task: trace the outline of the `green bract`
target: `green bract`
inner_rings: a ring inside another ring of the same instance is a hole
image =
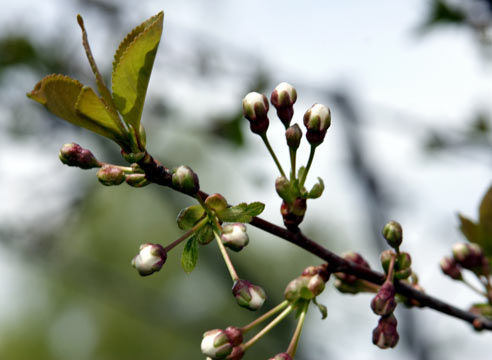
[[[42,104],[51,112],[57,116],[77,126],[83,127],[91,131],[115,141],[126,153],[135,153],[145,151],[145,135],[140,123],[147,89],[155,57],[162,33],[164,13],[160,12],[132,30],[119,45],[114,57],[112,79],[112,94],[107,88],[92,56],[82,18],[79,14],[77,19],[82,30],[83,44],[90,64],[96,78],[96,82],[99,96],[92,88],[85,86],[75,79],[62,75],[52,74],[47,76],[37,83],[32,91],[28,93],[28,97]]]

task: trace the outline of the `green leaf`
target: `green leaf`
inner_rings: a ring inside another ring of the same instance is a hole
[[[324,183],[322,179],[318,177],[318,183],[316,183],[307,195],[307,198],[315,199],[320,197],[322,194],[324,190]]]
[[[328,311],[326,306],[322,304],[319,304],[316,300],[316,298],[313,298],[313,302],[318,308],[322,316],[322,320],[323,319],[327,318],[328,314]]]
[[[476,243],[480,245],[481,241],[480,230],[479,226],[469,219],[465,217],[460,214],[458,214],[458,215],[460,222],[460,230],[467,239],[469,242]]]
[[[251,222],[252,218],[260,214],[264,209],[265,205],[260,202],[254,202],[250,204],[242,203],[235,206],[230,207],[223,210],[217,213],[217,215],[221,221],[226,222],[238,222],[247,223]]]
[[[484,196],[481,202],[479,209],[479,223],[488,230],[492,233],[492,185],[488,190],[486,194]]]
[[[43,105],[53,114],[77,126],[85,128],[98,134],[113,140],[123,147],[126,146],[125,135],[120,130],[106,111],[104,105],[93,91],[76,80],[62,75],[52,74],[45,77],[36,84],[34,88],[27,96]]]
[[[181,263],[183,270],[187,273],[191,273],[195,267],[198,259],[198,242],[196,237],[192,236],[187,242],[184,248],[181,259]]]
[[[307,169],[303,166],[301,166],[298,171],[298,175],[297,177],[298,179],[302,179],[306,170]]]
[[[206,224],[198,230],[195,234],[196,238],[197,236],[198,241],[201,245],[205,245],[213,241],[214,237],[213,229],[212,225],[208,224]]]
[[[116,51],[113,64],[112,83],[113,99],[116,106],[126,122],[130,125],[138,132],[140,127],[140,121],[147,89],[155,57],[162,33],[164,12],[160,12],[137,27],[127,35]]]
[[[189,229],[193,227],[205,214],[205,210],[203,209],[201,205],[195,205],[182,209],[178,215],[177,220],[178,227],[183,230]]]

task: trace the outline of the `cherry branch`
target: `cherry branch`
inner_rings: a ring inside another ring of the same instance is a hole
[[[383,274],[358,265],[342,258],[316,242],[307,237],[298,229],[298,231],[293,231],[283,228],[258,217],[254,217],[250,224],[266,232],[276,236],[298,246],[328,263],[328,271],[332,272],[340,272],[350,274],[362,279],[378,285],[383,284],[385,277]],[[486,329],[492,331],[492,321],[476,314],[462,310],[441,300],[426,294],[413,288],[409,285],[401,281],[395,281],[394,285],[397,293],[415,301],[421,307],[427,307],[448,315],[465,321],[473,325],[475,329],[479,330]],[[180,191],[172,186],[172,177],[168,169],[163,166],[147,153],[143,159],[138,163],[145,173],[148,180],[159,185],[170,187],[175,190]],[[200,190],[197,194],[203,199],[207,198],[208,194]]]

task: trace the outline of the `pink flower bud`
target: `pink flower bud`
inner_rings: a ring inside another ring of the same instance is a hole
[[[266,295],[264,290],[260,286],[251,284],[249,281],[240,279],[235,282],[232,289],[232,292],[236,299],[237,303],[241,306],[253,311],[257,310],[261,308],[266,299]]]
[[[455,280],[461,280],[462,278],[461,270],[459,266],[454,259],[448,257],[444,257],[440,262],[440,265],[442,272],[450,277]]]
[[[227,247],[234,251],[239,251],[243,249],[249,242],[249,238],[246,232],[246,226],[241,223],[235,223],[233,224],[227,224],[222,227],[222,232],[221,239],[223,244]]]
[[[255,92],[249,92],[244,98],[242,103],[243,105],[243,113],[246,119],[250,120],[250,128],[253,133],[259,134],[263,134],[267,131],[269,124],[269,120],[267,115],[269,107],[268,101],[266,97],[262,94]]]
[[[172,178],[172,182],[173,188],[186,194],[191,195],[195,195],[200,189],[198,177],[193,171],[190,167],[182,165],[177,168],[173,171]]]
[[[293,360],[291,356],[287,353],[283,352],[285,353],[280,353],[271,358],[267,359],[270,360]]]
[[[132,266],[135,267],[141,276],[145,276],[150,275],[155,272],[160,270],[167,259],[167,255],[165,249],[161,245],[157,244],[145,243],[140,246],[140,250],[138,254],[133,258],[132,262]]]
[[[396,346],[399,339],[399,335],[397,331],[397,321],[393,314],[381,317],[378,323],[378,325],[373,331],[373,343],[382,349],[392,348]]]
[[[395,298],[395,290],[393,284],[387,282],[382,285],[376,296],[372,299],[371,306],[372,309],[375,314],[384,316],[392,314],[397,305]]]
[[[97,160],[90,150],[83,148],[79,145],[75,143],[69,143],[63,145],[59,152],[59,158],[65,165],[78,167],[82,169],[89,169],[102,166]]]
[[[295,88],[291,85],[285,82],[282,82],[275,88],[271,95],[271,102],[273,106],[277,109],[277,114],[279,118],[284,124],[287,128],[288,127],[293,116],[294,111],[293,106],[297,98],[297,94]]]
[[[311,145],[318,145],[322,143],[326,134],[327,130],[331,124],[331,113],[329,109],[325,106],[321,104],[315,104],[309,109],[308,109],[304,115],[304,124],[307,129],[306,137],[308,141]]]
[[[125,174],[119,167],[111,165],[103,165],[97,173],[97,177],[100,183],[106,186],[119,185],[124,182],[126,177]]]

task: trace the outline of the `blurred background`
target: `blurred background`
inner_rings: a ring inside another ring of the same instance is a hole
[[[181,234],[174,221],[179,209],[192,204],[191,199],[154,185],[137,190],[124,185],[109,188],[99,185],[94,172],[62,166],[56,154],[63,143],[74,142],[92,150],[101,161],[124,164],[115,144],[55,118],[24,95],[47,73],[62,73],[94,86],[75,19],[77,13],[83,14],[93,52],[101,72],[109,78],[113,53],[126,32],[158,11],[165,10],[164,31],[148,91],[143,120],[148,136],[148,150],[168,167],[187,164],[199,174],[203,190],[222,193],[230,203],[262,201],[267,204],[263,217],[277,224],[282,223],[274,187],[276,171],[259,137],[252,134],[241,114],[241,98],[253,89],[268,95],[281,80],[293,84],[298,92],[294,122],[301,122],[304,111],[317,101],[332,108],[332,125],[323,145],[319,147],[307,184],[313,184],[317,175],[324,179],[326,188],[322,198],[310,202],[302,231],[335,252],[358,250],[378,270],[378,255],[384,247],[379,231],[387,220],[401,221],[405,235],[403,250],[410,252],[422,286],[430,293],[464,309],[478,299],[474,293],[441,275],[438,264],[454,243],[462,240],[456,215],[458,211],[476,220],[479,201],[492,182],[491,134],[492,96],[492,0],[326,1],[181,1],[54,0],[50,1],[0,0],[0,287],[0,359],[120,360],[131,359],[202,359],[199,346],[204,330],[244,325],[258,316],[237,307],[230,293],[231,281],[214,245],[201,248],[197,269],[188,276],[180,269],[180,249],[172,251],[162,271],[142,279],[129,264],[143,242],[167,244]],[[378,321],[369,308],[371,295],[341,295],[330,285],[319,301],[328,306],[329,317],[322,322],[316,309],[310,310],[296,360],[340,359],[488,359],[492,333],[474,333],[469,325],[427,309],[397,309],[401,340],[396,349],[383,351],[371,344],[371,334]],[[241,277],[262,285],[268,293],[267,308],[280,302],[285,285],[305,267],[320,261],[283,241],[250,227],[250,246],[232,257]],[[287,321],[253,347],[244,359],[265,359],[287,348],[295,323]],[[285,168],[289,164],[282,125],[272,111],[269,138]],[[309,147],[304,140],[297,159],[301,165],[307,161]]]

